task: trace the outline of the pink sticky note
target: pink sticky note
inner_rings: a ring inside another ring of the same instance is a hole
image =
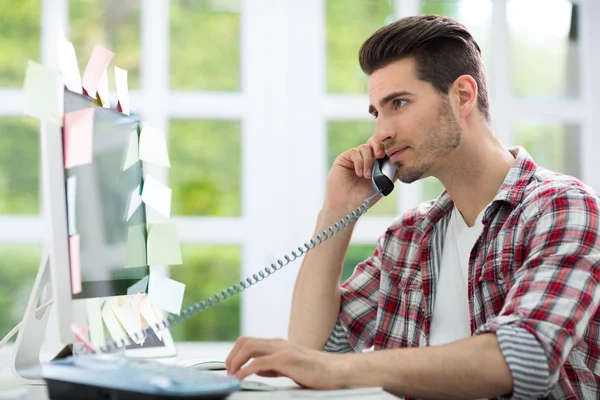
[[[99,349],[95,346],[88,340],[87,335],[89,328],[86,326],[79,325],[71,322],[70,327],[72,332],[77,339],[85,345],[87,349],[95,352],[99,352]]]
[[[80,235],[74,235],[69,237],[69,246],[70,264],[71,274],[72,294],[79,294],[82,290],[81,276],[80,255]]]
[[[85,93],[92,98],[96,99],[97,88],[100,81],[110,62],[114,56],[114,53],[101,46],[96,45],[93,50],[86,67],[82,80],[82,86]]]
[[[72,112],[65,114],[64,119],[63,143],[64,147],[64,164],[67,169],[75,166],[89,164],[93,161],[93,138],[94,116],[94,108],[87,108],[82,110]]]

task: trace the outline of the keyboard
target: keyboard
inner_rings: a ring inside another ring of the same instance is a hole
[[[214,374],[210,372],[174,365],[164,364],[149,360],[128,358],[120,356],[100,354],[65,357],[43,365],[42,375],[47,384],[49,397],[56,400],[76,398],[133,400],[142,399],[224,399],[241,388],[241,382],[233,377]]]

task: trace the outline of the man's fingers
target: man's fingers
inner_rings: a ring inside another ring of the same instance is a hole
[[[357,176],[362,177],[363,175],[364,162],[361,153],[358,148],[353,148],[348,151],[348,155],[354,166],[355,172]]]
[[[238,371],[235,375],[236,379],[242,380],[249,376],[253,374],[268,374],[271,376],[281,376],[279,371],[282,367],[282,365],[278,365],[278,360],[282,359],[275,354],[255,359],[248,365]]]
[[[226,367],[227,371],[230,371],[231,362],[235,357],[239,351],[244,345],[250,339],[246,337],[241,337],[236,340],[236,341],[226,360]]]
[[[373,150],[371,146],[367,144],[363,144],[357,148],[361,155],[363,162],[363,176],[367,178],[371,178],[371,172],[373,165],[373,159],[374,155]]]
[[[234,374],[251,359],[254,358],[269,355],[278,351],[281,347],[282,340],[255,339],[252,339],[244,341],[230,361],[227,369],[229,374]]]
[[[372,148],[374,156],[379,159],[384,157],[385,155],[385,149],[384,145],[380,143],[376,143],[373,139],[373,137],[370,137],[367,142],[367,144]]]

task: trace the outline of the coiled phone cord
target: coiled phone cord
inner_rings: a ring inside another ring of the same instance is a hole
[[[135,333],[133,338],[135,342],[139,341],[152,331],[158,331],[172,327],[177,324],[213,307],[222,301],[238,294],[263,280],[302,256],[322,243],[349,225],[355,222],[371,207],[371,202],[382,193],[378,190],[374,195],[364,200],[361,206],[325,230],[318,234],[307,243],[291,252],[291,255],[285,255],[283,260],[280,259],[249,277],[232,286],[222,291],[211,296],[207,299],[196,303],[188,307],[181,311],[180,315],[172,314],[168,316],[166,320],[163,320],[153,326],[146,328],[144,332]],[[113,338],[106,339],[106,347],[98,349],[100,352],[107,353],[112,352],[123,346],[129,345],[128,341],[124,338],[117,342]]]

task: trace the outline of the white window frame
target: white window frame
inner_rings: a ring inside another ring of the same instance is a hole
[[[140,109],[144,120],[167,132],[170,118],[241,120],[242,130],[242,212],[240,217],[175,217],[181,242],[197,244],[233,244],[241,246],[243,256],[241,269],[244,277],[263,268],[310,239],[324,195],[326,172],[326,125],[329,120],[368,120],[366,95],[328,94],[325,83],[326,67],[325,0],[241,0],[241,91],[236,93],[181,92],[169,88],[170,0],[141,1],[141,87],[130,94],[132,103]],[[580,6],[580,98],[548,101],[515,98],[511,92],[510,51],[506,18],[506,0],[493,0],[491,60],[495,67],[490,86],[494,88],[491,103],[495,130],[506,145],[513,145],[511,125],[526,118],[539,121],[574,122],[580,126],[581,169],[583,181],[600,191],[600,158],[596,154],[600,144],[600,77],[595,71],[600,71],[600,24],[600,3],[592,0],[575,0]],[[266,337],[286,337],[292,288],[301,261],[297,261],[242,295],[242,334]],[[48,65],[55,65],[54,40],[60,23],[68,35],[68,0],[42,0],[41,61]],[[0,243],[43,243],[45,236],[43,215],[35,216],[0,216]],[[390,222],[389,217],[372,217],[367,214],[358,224],[352,244],[373,244]],[[24,99],[22,89],[0,89],[0,117],[21,116]],[[399,185],[398,209],[401,213],[421,201],[421,183],[410,185]],[[394,0],[396,17],[420,13],[420,0]],[[166,181],[169,177],[158,169],[159,179]]]

